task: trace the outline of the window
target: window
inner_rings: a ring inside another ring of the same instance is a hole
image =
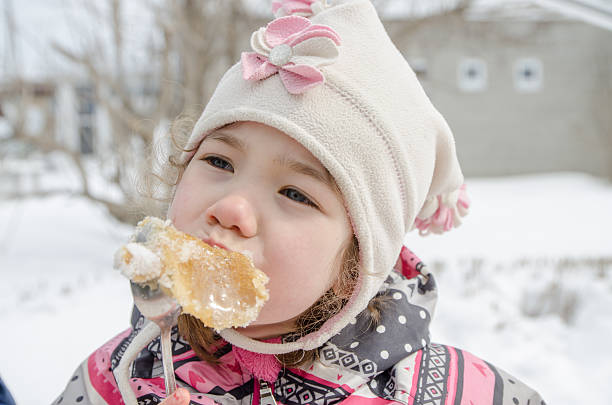
[[[94,153],[95,149],[95,131],[94,127],[96,112],[96,108],[94,96],[94,90],[92,86],[83,86],[76,89],[78,106],[77,107],[79,124],[78,122],[79,144],[80,152],[85,155]]]
[[[80,152],[85,155],[94,153],[93,143],[94,139],[93,134],[93,127],[86,125],[81,125],[79,129]]]
[[[536,92],[540,90],[542,86],[543,70],[541,61],[536,58],[522,58],[517,60],[514,64],[513,74],[514,78],[514,87],[519,92]]]
[[[487,83],[487,67],[484,60],[475,58],[466,58],[461,60],[458,67],[458,85],[461,90],[467,92],[478,92],[486,89]]]

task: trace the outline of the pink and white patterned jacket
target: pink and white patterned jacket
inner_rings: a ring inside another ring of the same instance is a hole
[[[430,341],[429,326],[436,301],[437,291],[434,278],[413,253],[404,247],[395,270],[378,293],[389,297],[380,322],[374,326],[365,314],[357,318],[319,349],[319,359],[307,367],[283,368],[268,385],[277,403],[289,405],[366,404],[379,405],[395,403],[407,405],[545,405],[538,393],[502,370],[464,350]],[[242,366],[230,344],[222,342],[214,353],[220,364],[213,365],[201,360],[175,330],[173,334],[173,357],[177,384],[191,391],[191,404],[258,405],[272,403],[261,399],[266,382],[254,377]],[[131,327],[109,341],[89,356],[77,369],[62,393],[52,404],[123,404],[113,372],[128,345],[144,324],[144,318],[134,310]],[[159,342],[157,338],[142,351],[132,366],[130,384],[141,405],[160,403],[165,396]]]

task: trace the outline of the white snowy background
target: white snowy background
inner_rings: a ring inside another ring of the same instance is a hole
[[[446,235],[423,238],[412,232],[405,242],[436,274],[440,296],[432,328],[432,340],[463,348],[508,371],[539,391],[548,404],[605,404],[612,398],[612,274],[612,183],[575,172],[515,177],[466,180],[473,205],[462,226]],[[49,404],[63,389],[74,369],[95,349],[128,326],[132,303],[127,281],[112,269],[113,252],[125,241],[132,229],[114,220],[99,206],[80,198],[65,195],[38,199],[0,201],[0,374],[20,405]],[[24,43],[18,61],[22,75],[36,78],[66,69],[45,52],[37,44],[45,35],[63,40],[74,36],[75,22],[82,21],[80,14],[70,15],[59,9],[60,0],[28,0],[26,9],[14,4]],[[36,177],[43,188],[77,187],[76,179],[61,161],[1,162]],[[0,50],[5,46],[4,30],[0,30]],[[92,179],[94,192],[105,187]],[[2,65],[2,74],[13,73]]]
[[[462,226],[443,236],[422,237],[410,233],[405,242],[430,268],[437,277],[440,296],[432,328],[432,341],[454,345],[467,350],[504,369],[538,390],[549,404],[605,404],[612,395],[612,354],[608,346],[612,340],[612,244],[610,240],[612,197],[612,183],[575,172],[485,179],[466,179],[473,206]],[[127,238],[132,229],[111,219],[102,208],[80,198],[56,197],[0,202],[0,373],[20,405],[49,403],[61,392],[76,366],[108,339],[128,327],[132,302],[127,283],[112,267],[112,254]],[[70,175],[43,175],[44,184],[62,183]]]

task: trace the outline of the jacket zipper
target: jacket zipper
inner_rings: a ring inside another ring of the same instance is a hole
[[[269,384],[265,380],[259,379],[259,391],[260,405],[278,405],[273,395],[272,390]]]

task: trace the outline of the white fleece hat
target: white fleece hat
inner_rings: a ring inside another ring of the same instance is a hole
[[[446,122],[429,100],[408,64],[389,38],[370,0],[337,0],[332,3],[308,0],[274,1],[272,10],[280,17],[253,33],[251,40],[252,52],[243,52],[241,60],[225,73],[193,130],[188,147],[195,147],[213,130],[237,121],[254,121],[274,127],[296,140],[317,157],[334,178],[342,194],[359,244],[361,273],[352,297],[344,308],[317,331],[292,342],[274,344],[251,339],[232,329],[221,330],[222,337],[235,345],[254,352],[278,354],[300,349],[309,350],[319,347],[354,319],[376,294],[396,263],[406,233],[417,227],[421,233],[440,233],[460,224],[460,217],[466,214],[469,203],[463,186],[463,178],[456,155],[453,136]],[[193,155],[185,153],[182,159],[187,160]]]

